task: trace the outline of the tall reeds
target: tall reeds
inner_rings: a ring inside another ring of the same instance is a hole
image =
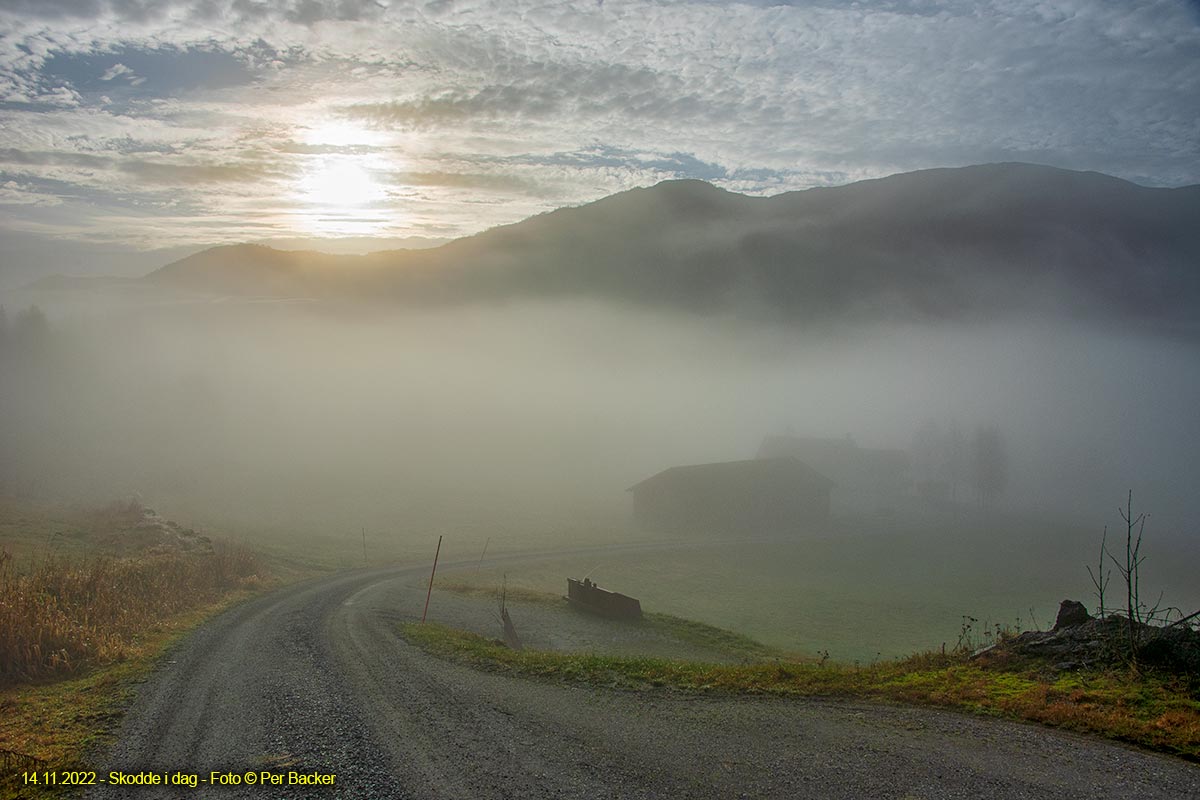
[[[10,553],[0,548],[0,686],[76,672],[84,667],[119,660],[148,628],[179,613],[216,601],[228,591],[256,581],[263,571],[256,555],[246,547],[216,540],[210,554],[167,553],[120,559],[100,557],[74,562],[52,557],[19,574]]]

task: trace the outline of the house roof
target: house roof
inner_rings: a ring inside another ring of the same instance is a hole
[[[790,457],[770,458],[676,466],[664,470],[628,488],[628,492],[668,483],[707,484],[727,484],[741,481],[776,480],[785,477],[796,482],[827,488],[834,486],[833,481],[798,459]]]

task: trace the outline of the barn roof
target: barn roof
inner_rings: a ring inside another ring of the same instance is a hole
[[[628,488],[627,491],[634,491],[652,486],[671,483],[703,485],[786,478],[801,483],[824,488],[831,488],[835,482],[794,457],[782,457],[676,466],[668,468]]]

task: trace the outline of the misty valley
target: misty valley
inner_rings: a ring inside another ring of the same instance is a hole
[[[5,364],[4,485],[16,497],[58,497],[93,506],[135,497],[170,517],[237,537],[283,559],[330,567],[361,567],[360,531],[367,531],[369,564],[419,558],[442,533],[453,556],[539,547],[666,539],[703,543],[697,550],[602,562],[598,576],[656,594],[662,606],[802,651],[829,650],[846,659],[901,655],[954,638],[963,615],[1029,627],[1052,620],[1059,600],[1090,595],[1086,565],[1129,488],[1150,517],[1146,581],[1181,609],[1200,603],[1194,578],[1196,499],[1191,482],[1193,402],[1200,388],[1190,345],[1039,321],[935,326],[876,324],[837,334],[774,327],[730,316],[697,318],[597,302],[530,302],[404,312],[234,300],[221,303],[192,302],[52,319],[23,335],[20,313],[10,322]],[[829,517],[736,529],[737,520],[695,518],[689,530],[637,525],[629,487],[673,466],[753,460],[768,437],[852,442],[859,451],[897,453],[885,494],[866,484],[835,486]],[[973,444],[980,430],[997,431],[1003,458],[1000,490],[986,498],[976,484]]]
[[[435,247],[352,256],[240,246],[201,250],[142,277],[48,278],[4,292],[0,345],[0,586],[10,598],[8,624],[37,644],[7,646],[4,684],[28,688],[27,713],[86,702],[84,731],[105,724],[122,694],[86,688],[112,670],[160,670],[122,734],[111,730],[115,782],[159,773],[203,784],[205,766],[243,763],[274,781],[293,768],[392,797],[454,773],[448,766],[371,772],[372,759],[329,755],[312,732],[330,727],[403,748],[376,757],[421,760],[436,750],[423,736],[507,736],[529,706],[566,715],[522,733],[573,770],[592,763],[543,731],[580,724],[570,704],[541,697],[567,684],[614,693],[580,740],[629,724],[624,693],[710,698],[748,731],[766,729],[756,714],[810,714],[803,697],[880,699],[1037,720],[1194,758],[1200,498],[1194,489],[1200,388],[1194,320],[1195,191],[1153,196],[1171,243],[1136,281],[1145,231],[1107,228],[1108,243],[1084,240],[1147,190],[1096,176],[1004,165],[913,175],[764,201],[685,181],[640,189]],[[78,748],[42,722],[5,734],[25,775]],[[566,578],[638,599],[637,621],[594,620],[565,602]],[[996,176],[1024,187],[1074,232],[1065,251],[1031,264],[1049,234]],[[934,189],[975,197],[929,203],[887,223],[894,192]],[[205,750],[178,764],[191,713],[208,715]],[[452,696],[434,735],[411,716],[437,696]],[[1062,186],[1105,202],[1041,202]],[[788,699],[778,707],[736,705],[743,693]],[[729,780],[740,786],[761,771],[731,767]],[[366,713],[355,695],[391,698]],[[486,777],[502,768],[487,759],[469,762]],[[756,753],[799,745],[755,740]],[[1095,274],[1080,263],[1111,249]],[[687,741],[658,734],[656,748]],[[482,719],[476,703],[501,703]]]
[[[1001,0],[979,4],[920,0],[0,0],[0,800],[345,798],[349,800],[1059,800],[1200,798],[1200,0]]]

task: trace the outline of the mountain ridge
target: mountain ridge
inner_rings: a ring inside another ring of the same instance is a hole
[[[910,172],[834,187],[819,187],[762,198],[734,193],[703,181],[681,180],[627,190],[586,204],[557,209],[430,248],[345,255],[275,250],[259,245],[230,245],[206,250],[160,268],[143,279],[158,285],[219,294],[353,298],[395,303],[449,303],[520,297],[589,297],[703,313],[733,310],[801,323],[838,319],[949,320],[1029,311],[1119,317],[1186,325],[1199,317],[1200,187],[1150,188],[1104,174],[1012,162]]]

